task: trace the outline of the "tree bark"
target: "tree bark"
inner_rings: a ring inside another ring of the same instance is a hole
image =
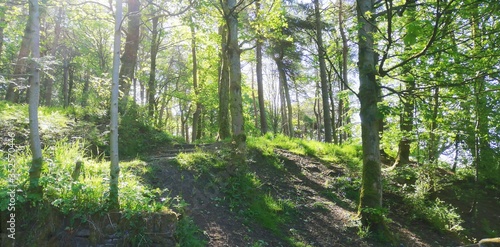
[[[32,153],[32,163],[29,172],[30,183],[29,186],[29,195],[37,197],[41,197],[43,192],[39,182],[43,164],[43,161],[39,131],[38,114],[38,110],[40,94],[40,71],[38,61],[36,60],[40,58],[40,13],[38,0],[30,0],[29,13],[29,21],[28,25],[31,28],[26,28],[30,33],[26,36],[30,36],[32,54],[33,56],[33,61],[31,61],[31,74],[29,79],[30,83],[29,108],[30,145],[30,149]]]
[[[219,112],[218,116],[219,130],[219,137],[223,140],[230,137],[231,133],[230,131],[229,106],[229,65],[227,49],[228,44],[227,29],[227,24],[223,24],[219,29],[221,37],[221,50],[220,59],[221,63],[219,85]]]
[[[123,54],[121,58],[121,66],[119,74],[119,82],[120,90],[123,94],[123,103],[125,103],[129,95],[130,90],[132,82],[134,78],[135,69],[137,61],[137,57],[139,46],[139,40],[141,19],[140,10],[140,4],[139,0],[127,0],[128,8],[128,14],[127,12],[128,20],[128,25],[126,35],[126,39]],[[127,105],[121,104],[125,107]]]
[[[13,73],[12,80],[9,84],[6,93],[5,100],[16,103],[20,102],[19,101],[19,90],[20,90],[18,86],[24,84],[26,79],[24,75],[26,71],[27,65],[27,59],[30,53],[30,45],[32,44],[33,34],[32,26],[33,20],[32,21],[33,16],[29,15],[27,23],[22,40],[19,52]],[[29,5],[32,7],[32,4]]]
[[[158,50],[159,43],[158,32],[158,26],[159,18],[160,17],[156,16],[152,18],[152,38],[150,48],[151,59],[150,70],[150,74],[148,82],[148,114],[152,119],[154,115],[155,106],[156,102],[155,98],[156,92],[156,62]]]
[[[69,62],[67,57],[63,62],[63,83],[62,87],[63,103],[63,107],[67,107],[69,105],[69,101],[68,97],[69,93],[69,88],[68,84],[69,76]]]
[[[60,36],[62,30],[61,25],[62,20],[64,11],[62,7],[58,9],[58,14],[54,29],[54,40],[50,52],[51,56],[55,57],[58,49]],[[54,81],[52,77],[48,76],[45,81],[44,85],[45,87],[44,104],[47,106],[51,106],[52,102],[52,98],[53,86]]]
[[[433,103],[432,116],[430,129],[429,136],[429,141],[428,158],[430,163],[431,163],[435,162],[437,154],[437,145],[436,134],[435,132],[437,128],[437,122],[439,107],[439,87],[436,87],[434,91],[433,98]]]
[[[325,142],[332,142],[332,129],[330,112],[330,108],[328,96],[328,88],[329,90],[326,72],[325,55],[325,51],[323,46],[322,29],[321,19],[320,12],[319,0],[314,0],[315,10],[316,33],[316,37],[318,50],[318,57],[320,70],[321,90],[322,99],[323,107],[323,113],[324,117],[323,118],[325,134]]]
[[[283,99],[282,97],[284,108],[283,106],[284,116],[283,122],[284,124],[285,132],[288,136],[293,137],[294,135],[293,123],[293,119],[291,101],[285,68],[283,60],[283,52],[284,52],[282,47],[280,47],[280,56],[276,59],[277,69],[278,67],[279,78],[280,84],[283,90]]]
[[[233,135],[232,137],[234,145],[233,148],[232,163],[229,167],[229,173],[232,175],[240,169],[245,164],[246,148],[246,138],[244,124],[242,99],[241,84],[241,75],[240,50],[238,40],[238,12],[236,8],[236,0],[225,0],[224,13],[228,29],[228,53],[230,72],[230,107],[232,131]]]
[[[73,97],[74,79],[75,67],[70,65],[69,66],[68,71],[69,75],[68,82],[68,97],[67,106],[69,106],[73,101]]]
[[[85,72],[84,86],[82,92],[82,99],[81,106],[86,108],[89,95],[90,83],[90,74],[89,76],[88,72]]]
[[[263,135],[267,133],[268,129],[266,113],[265,105],[264,100],[263,77],[262,68],[262,46],[263,38],[260,34],[257,36],[256,47],[256,74],[258,94],[259,108],[260,124],[261,134]],[[256,11],[256,15],[259,19],[260,7],[260,0],[255,0]]]
[[[4,30],[4,24],[0,25],[0,56],[1,58],[3,52],[3,48]],[[0,8],[1,13],[0,14],[0,23],[5,23],[5,10],[3,7],[1,10]]]
[[[121,35],[122,7],[122,0],[116,0],[116,10],[113,52],[113,70],[112,79],[110,115],[111,115],[110,126],[111,136],[110,143],[110,183],[109,204],[110,210],[116,210],[120,209],[118,188],[120,168],[119,166],[118,139],[118,108],[119,86],[119,78]]]
[[[253,116],[255,128],[259,128],[259,122],[257,106],[257,101],[255,95],[255,85],[254,87],[255,81],[254,72],[252,69],[251,74],[251,85],[252,97],[253,115],[255,116]]]
[[[411,95],[403,102],[403,111],[400,116],[400,129],[403,136],[399,142],[398,149],[398,153],[395,162],[393,166],[400,166],[408,164],[410,162],[409,158],[410,154],[411,136],[413,130],[414,110],[414,100]],[[408,20],[410,23],[415,21],[415,8],[413,5],[415,4],[415,0],[407,0],[406,4],[409,6],[407,10],[408,16]],[[411,76],[406,76],[405,81],[405,87],[410,93],[415,89],[415,79]],[[405,46],[405,51],[409,51],[411,47]],[[407,71],[403,74],[410,74]],[[410,70],[407,68],[403,68],[406,70]]]
[[[196,141],[199,137],[198,134],[200,121],[200,117],[202,109],[202,107],[199,96],[200,90],[198,83],[198,67],[197,63],[196,42],[196,31],[193,19],[191,15],[190,20],[190,29],[192,37],[191,38],[191,46],[192,60],[193,64],[192,65],[193,89],[195,93],[195,106],[196,108],[193,114],[192,123],[192,142]]]
[[[378,96],[378,86],[376,82],[376,66],[373,35],[376,31],[376,21],[373,15],[366,15],[366,13],[375,13],[374,0],[357,0],[358,38],[358,55],[359,77],[360,84],[359,93],[359,98],[361,106],[360,113],[362,132],[363,165],[362,174],[362,182],[360,194],[360,200],[358,210],[363,226],[368,228],[379,236],[389,239],[390,234],[385,223],[381,212],[382,204],[382,184],[380,154],[379,146],[378,121],[379,115],[377,106]]]
[[[339,30],[341,35],[342,43],[342,76],[340,86],[340,91],[342,92],[347,89],[348,81],[348,42],[346,34],[345,34],[343,17],[344,13],[343,12],[343,4],[341,0],[339,2]],[[345,100],[344,96],[339,98],[338,115],[338,122],[339,120],[338,128],[342,127],[349,122],[348,117],[348,113],[349,109],[344,102],[349,100],[348,95]],[[339,131],[339,143],[342,144],[342,142],[346,140],[347,134],[346,136],[346,131],[341,128],[343,130]]]

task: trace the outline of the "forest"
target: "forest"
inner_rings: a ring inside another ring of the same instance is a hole
[[[296,246],[500,246],[500,1],[494,0],[99,0],[1,0],[0,5],[0,246]]]

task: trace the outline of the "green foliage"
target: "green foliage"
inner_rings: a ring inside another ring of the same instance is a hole
[[[206,246],[206,241],[202,237],[202,231],[197,227],[192,218],[186,215],[186,211],[189,204],[182,199],[183,198],[176,196],[174,200],[172,207],[176,208],[177,210],[182,216],[177,225],[175,235],[177,242],[176,247],[191,247]]]
[[[327,188],[334,190],[337,194],[344,198],[354,201],[358,201],[359,197],[359,192],[361,188],[361,181],[360,179],[356,177],[352,178],[347,176],[341,176],[333,178],[327,185]]]
[[[261,137],[251,137],[247,139],[247,144],[249,148],[255,148],[262,151],[263,154],[270,156],[274,154],[274,149],[277,148],[285,149],[299,155],[305,155],[319,158],[321,160],[327,162],[345,164],[348,172],[354,176],[361,172],[362,162],[362,153],[361,146],[357,145],[349,144],[339,146],[334,144],[296,138],[291,138],[281,134],[274,135],[269,133]]]
[[[209,172],[211,168],[221,168],[225,166],[225,164],[217,153],[211,153],[199,151],[198,152],[188,153],[179,153],[176,157],[176,161],[181,168],[198,172],[199,174]]]
[[[13,104],[2,100],[0,103],[0,112],[3,112],[0,116],[0,126],[3,126],[0,130],[0,135],[7,135],[7,132],[15,134],[14,141],[17,146],[28,146],[29,134],[28,105],[24,104]],[[74,126],[74,121],[68,117],[65,113],[58,108],[54,107],[39,107],[39,127],[42,143],[46,146],[54,144],[56,140],[63,138],[70,132],[72,124]]]
[[[177,242],[176,247],[202,247],[207,245],[206,241],[201,238],[202,232],[195,224],[192,218],[188,216],[184,216],[178,222],[175,235]]]
[[[394,193],[400,194],[411,215],[411,219],[420,219],[426,221],[430,224],[437,230],[441,232],[460,232],[464,229],[461,225],[463,221],[455,208],[438,198],[431,199],[431,194],[442,190],[446,183],[446,177],[439,173],[442,168],[432,165],[428,165],[420,167],[403,167],[394,169],[389,176],[388,180],[400,184],[396,186],[389,184],[388,189]]]
[[[249,209],[246,214],[264,227],[276,233],[279,233],[280,227],[284,225],[289,220],[292,213],[295,208],[294,203],[289,200],[283,200],[281,199],[277,200],[268,194],[269,195],[261,195],[254,199]]]
[[[55,207],[64,214],[71,214],[78,217],[107,211],[106,199],[108,192],[109,163],[89,159],[84,157],[83,144],[78,141],[71,143],[63,140],[44,150],[45,163],[40,180],[40,184],[43,188],[43,197],[36,201],[27,201],[25,192],[27,186],[25,182],[28,178],[31,155],[29,151],[18,152],[10,160],[14,162],[15,172],[19,177],[15,184],[17,192],[18,203],[27,203],[36,204],[47,203]],[[130,162],[122,162],[122,167],[119,184],[121,209],[127,215],[133,215],[145,212],[157,212],[163,210],[169,203],[170,199],[159,197],[165,192],[158,189],[152,189],[144,185],[136,172],[143,168],[146,164],[137,160]],[[9,184],[4,182],[12,172],[3,166],[0,169],[0,196],[2,202],[7,202]],[[80,172],[80,176],[74,180],[72,176],[77,161],[81,161],[83,165]],[[1,203],[1,210],[5,210],[7,206]],[[1,163],[6,163],[5,156]]]
[[[136,155],[143,154],[161,147],[164,147],[174,142],[174,138],[170,135],[153,127],[153,124],[149,122],[149,118],[145,114],[147,111],[142,107],[132,104],[127,111],[121,118],[119,125],[119,144],[120,156],[125,157],[135,157]]]

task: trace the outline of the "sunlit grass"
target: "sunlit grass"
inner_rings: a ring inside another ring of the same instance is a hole
[[[43,151],[44,158],[44,165],[40,180],[44,194],[42,201],[47,202],[64,213],[77,212],[82,215],[107,211],[107,197],[109,189],[109,162],[90,159],[83,156],[84,151],[82,143],[78,141],[70,142],[63,140]],[[145,172],[146,164],[141,161],[134,160],[129,162],[120,162],[122,167],[119,181],[120,205],[123,212],[156,212],[167,206],[169,198],[159,198],[163,191],[146,186],[140,175]],[[26,201],[26,191],[28,184],[28,173],[31,162],[31,155],[29,150],[16,152],[10,159],[15,168],[14,172],[19,176],[15,184],[17,186],[19,201]],[[7,191],[9,191],[8,176],[14,171],[8,170],[3,165],[0,169],[0,197],[2,202],[7,202]],[[82,163],[78,177],[74,176],[77,161]],[[6,203],[0,203],[1,209],[6,209]],[[1,163],[7,163],[5,155]]]
[[[338,145],[330,143],[325,143],[313,140],[307,140],[296,138],[291,138],[280,134],[276,135],[268,134],[261,137],[252,137],[248,138],[248,144],[249,148],[254,148],[259,150],[266,156],[274,156],[274,148],[284,149],[298,155],[315,157],[325,162],[343,165],[347,168],[350,173],[356,174],[361,171],[362,159],[362,155],[361,146],[352,144]]]

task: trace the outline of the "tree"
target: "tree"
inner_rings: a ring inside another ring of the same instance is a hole
[[[32,29],[33,19],[32,21],[33,16],[30,14],[28,17],[27,23],[22,40],[16,63],[14,69],[12,79],[8,86],[5,98],[5,100],[10,101],[15,103],[19,102],[20,87],[18,86],[23,84],[26,78],[22,75],[25,73],[27,67],[26,60],[30,53],[30,45],[32,44],[33,34],[34,34]],[[30,8],[33,6],[30,4]]]
[[[30,179],[29,190],[30,195],[40,197],[42,194],[42,189],[39,182],[43,164],[43,159],[39,132],[38,115],[38,110],[40,95],[40,71],[39,67],[40,51],[40,12],[38,0],[30,0],[29,13],[29,24],[30,28],[27,28],[31,42],[31,51],[32,55],[31,68],[29,98],[29,116],[30,138],[30,149],[32,153],[32,162],[29,174]]]
[[[327,79],[326,71],[325,56],[325,52],[323,44],[322,29],[321,17],[320,12],[319,0],[314,0],[315,12],[316,38],[319,64],[320,68],[321,94],[322,98],[323,110],[324,117],[323,117],[325,136],[325,142],[332,142],[332,125],[330,112],[329,95],[329,87]]]
[[[113,50],[113,72],[112,77],[111,100],[111,107],[110,111],[111,115],[110,128],[111,133],[110,138],[110,184],[109,203],[110,209],[115,210],[120,208],[118,192],[119,175],[120,171],[119,163],[118,142],[118,107],[119,85],[120,50],[121,42],[122,3],[122,0],[116,0],[115,26]]]
[[[224,18],[226,22],[228,30],[227,35],[227,47],[229,67],[229,72],[230,110],[231,115],[232,137],[234,146],[233,153],[233,163],[229,169],[237,169],[237,165],[240,166],[245,163],[246,147],[246,138],[244,126],[243,108],[241,86],[241,76],[240,49],[238,41],[238,13],[236,2],[236,0],[225,0],[223,7]]]
[[[256,76],[257,82],[258,98],[259,106],[260,126],[261,132],[263,135],[267,133],[268,129],[267,122],[266,112],[264,100],[264,96],[262,66],[262,54],[263,36],[260,29],[257,30],[256,45],[255,51],[256,63]],[[256,13],[256,17],[259,18],[260,16],[260,9],[261,7],[260,0],[256,0],[255,3]]]
[[[221,37],[221,47],[219,67],[219,85],[218,89],[219,93],[218,125],[219,125],[219,138],[224,139],[229,138],[231,133],[230,131],[229,104],[229,68],[228,49],[227,24],[224,24],[219,27],[219,33]]]
[[[128,8],[127,14],[128,20],[128,26],[127,28],[125,45],[122,57],[121,58],[121,64],[119,76],[119,80],[120,90],[123,94],[123,100],[126,101],[130,93],[131,83],[134,78],[134,74],[137,61],[137,57],[139,46],[139,41],[140,27],[141,21],[140,4],[139,0],[127,0]],[[124,106],[126,104],[121,104]]]
[[[357,3],[357,17],[359,25],[358,34],[358,53],[359,79],[360,83],[359,94],[359,98],[361,106],[360,111],[362,138],[363,162],[361,191],[358,212],[363,225],[380,236],[385,236],[389,233],[381,214],[382,204],[382,192],[381,169],[378,128],[379,118],[377,105],[378,97],[378,86],[376,82],[376,55],[374,51],[374,34],[376,31],[376,20],[373,14],[375,11],[374,1],[370,0],[359,0]]]
[[[196,37],[196,28],[193,20],[192,15],[189,17],[190,21],[191,41],[192,67],[192,71],[193,89],[195,93],[196,108],[193,114],[192,125],[192,133],[191,137],[193,142],[201,137],[197,135],[200,127],[200,123],[201,119],[200,118],[202,107],[200,96],[200,89],[198,83],[198,67],[197,60]]]
[[[416,88],[415,79],[410,75],[404,78],[406,90],[409,91],[408,97],[404,98],[402,96],[401,100],[403,105],[402,113],[400,115],[400,129],[402,133],[402,137],[399,143],[398,148],[398,152],[394,166],[400,166],[408,164],[410,161],[409,157],[410,157],[411,134],[413,130],[413,122],[414,118],[413,114],[414,110],[414,101],[412,93]],[[406,12],[409,25],[408,24],[407,33],[411,34],[412,31],[410,27],[415,21],[415,0],[409,0],[405,3],[408,6]],[[411,49],[412,41],[407,41],[404,48],[407,52]],[[409,64],[403,68],[408,74],[410,68],[408,68],[414,64]]]
[[[150,52],[151,59],[150,66],[150,73],[148,83],[148,113],[151,119],[153,118],[156,104],[156,63],[159,45],[160,45],[160,40],[158,26],[159,20],[159,16],[154,16],[152,19],[152,26],[151,31],[152,35],[151,39]]]

